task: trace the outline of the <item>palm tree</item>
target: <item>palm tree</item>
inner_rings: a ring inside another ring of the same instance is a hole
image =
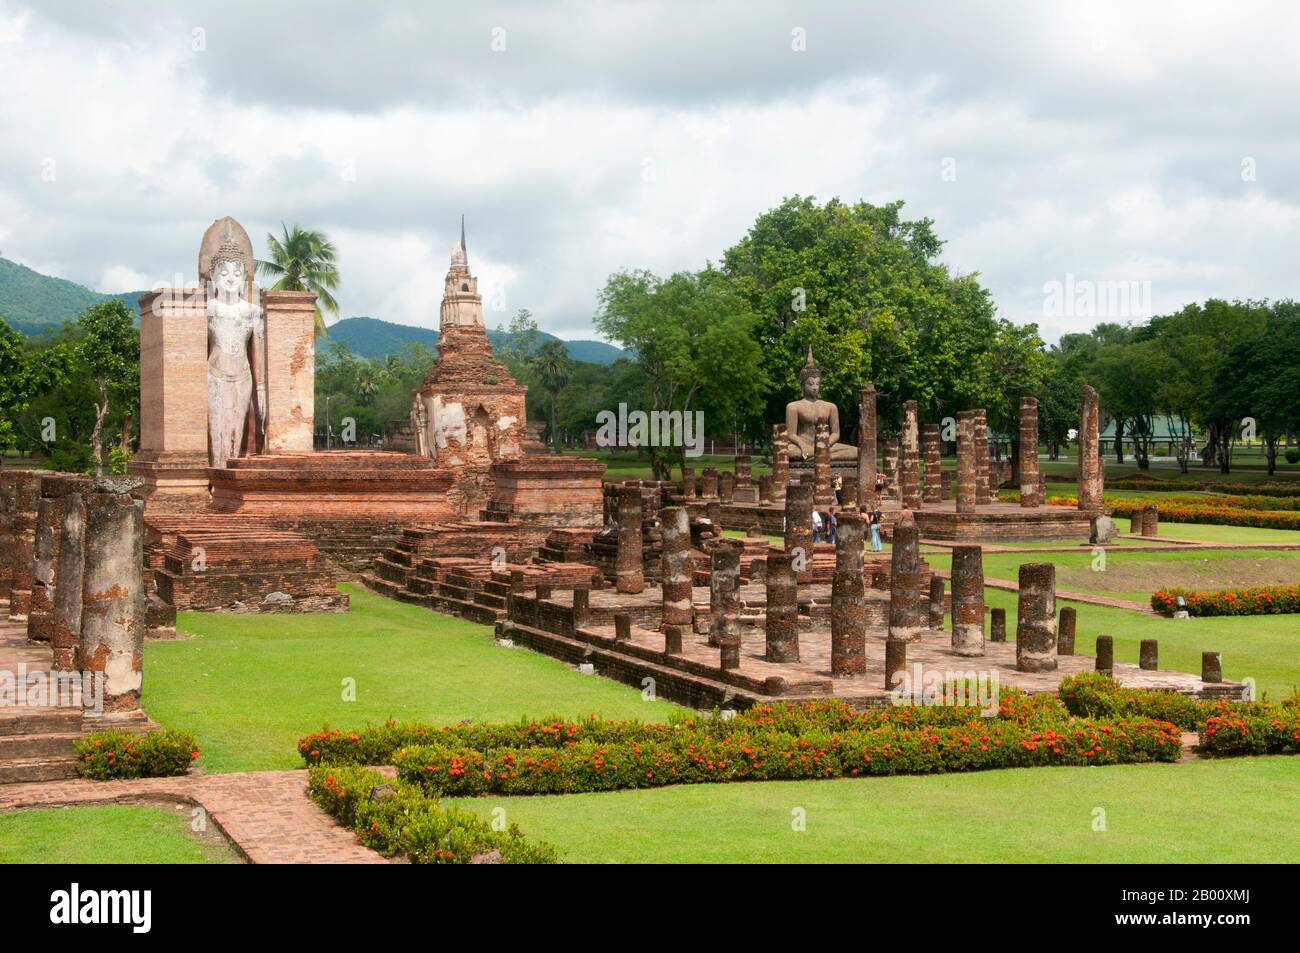
[[[540,347],[531,362],[538,376],[540,385],[550,396],[551,419],[550,424],[553,452],[558,454],[560,449],[557,421],[556,405],[558,394],[567,384],[573,365],[564,342],[557,339],[548,339]]]
[[[334,246],[321,232],[305,230],[296,225],[291,232],[282,222],[283,236],[278,238],[269,232],[267,238],[270,260],[257,260],[257,268],[264,274],[278,277],[273,290],[308,291],[315,292],[317,296],[315,315],[317,335],[328,336],[322,309],[338,316],[339,310],[337,302],[330,292],[338,287],[339,275],[336,265],[336,252]]]

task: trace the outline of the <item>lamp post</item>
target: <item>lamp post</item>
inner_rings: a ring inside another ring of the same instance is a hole
[[[326,400],[327,434],[326,432],[326,446],[327,452],[331,447],[331,438],[332,430],[330,420],[330,402],[332,399],[332,395],[327,395]]]

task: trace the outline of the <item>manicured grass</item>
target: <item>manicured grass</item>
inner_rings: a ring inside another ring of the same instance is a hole
[[[489,797],[451,801],[487,817],[498,807],[529,836],[555,844],[565,861],[593,863],[824,862],[1057,862],[1300,862],[1300,838],[1264,835],[1293,829],[1300,807],[1295,759],[1277,756],[1169,765],[1017,769],[974,774],[687,786],[596,794],[518,798]],[[792,826],[799,811],[806,821],[802,832]],[[1106,830],[1095,830],[1101,810]]]
[[[111,805],[24,810],[0,815],[0,864],[37,863],[66,864],[217,864],[238,862],[234,852],[214,834],[202,840],[190,832],[191,811],[145,806]]]
[[[325,723],[344,729],[391,718],[444,724],[466,719],[499,721],[556,714],[573,717],[594,713],[617,718],[666,719],[673,705],[642,700],[641,691],[601,678],[581,675],[561,662],[528,650],[499,648],[486,627],[374,595],[353,585],[343,587],[352,597],[352,610],[342,614],[283,615],[180,613],[177,630],[197,635],[196,639],[147,643],[143,702],[147,712],[162,725],[194,731],[202,751],[201,764],[208,773],[301,767],[295,741]],[[355,701],[344,700],[349,684],[355,684]]]
[[[1272,543],[1300,544],[1300,531],[1210,524],[1174,523],[1161,519],[1158,532],[1161,536],[1175,539],[1207,542],[1247,544]],[[1130,533],[1131,520],[1116,517],[1116,523],[1121,533]]]

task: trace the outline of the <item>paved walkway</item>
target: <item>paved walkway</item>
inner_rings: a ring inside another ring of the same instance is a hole
[[[354,835],[315,805],[306,795],[307,771],[295,770],[113,781],[70,780],[6,785],[0,785],[0,811],[34,807],[158,801],[177,801],[198,804],[207,811],[208,819],[220,828],[249,862],[259,864],[358,863],[389,863],[387,859],[357,843]]]

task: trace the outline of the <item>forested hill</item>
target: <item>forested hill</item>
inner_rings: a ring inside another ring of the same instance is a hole
[[[345,344],[356,355],[371,358],[382,358],[400,351],[404,344],[414,341],[434,347],[440,337],[437,330],[398,324],[368,317],[352,317],[337,322],[329,327],[329,340]],[[625,354],[618,347],[596,340],[564,341],[573,360],[608,365]],[[490,329],[487,334],[496,348],[502,336]],[[538,332],[538,340],[559,339],[545,332]]]

